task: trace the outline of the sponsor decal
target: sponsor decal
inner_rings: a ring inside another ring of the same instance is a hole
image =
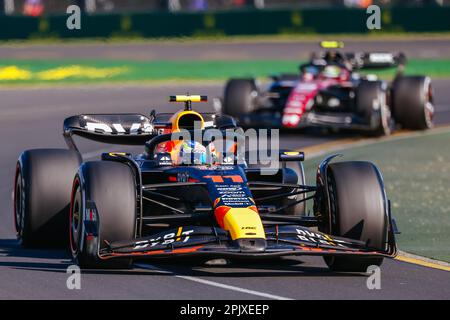
[[[308,92],[316,90],[318,87],[316,83],[299,83],[295,89],[298,92]]]
[[[394,56],[390,53],[370,53],[369,57],[369,61],[375,63],[393,63],[394,61]]]
[[[187,172],[181,172],[177,173],[177,181],[180,182],[188,182],[189,180],[189,173]]]
[[[302,241],[318,244],[331,245],[329,246],[347,247],[343,244],[345,244],[348,242],[341,240],[333,239],[329,236],[325,234],[319,233],[313,231],[301,229],[296,229],[297,234],[297,238]]]
[[[233,207],[247,207],[253,205],[246,191],[241,184],[224,184],[222,185],[217,185],[216,189],[221,200],[224,206]]]
[[[162,154],[158,154],[157,157],[158,165],[162,166],[171,165],[172,165],[172,160],[170,154],[171,153],[164,153]]]
[[[146,240],[136,242],[132,250],[140,250],[149,247],[154,247],[158,245],[168,245],[177,242],[182,243],[186,243],[190,239],[190,235],[195,231],[191,229],[183,231],[183,227],[179,227],[176,233],[174,232],[169,233],[153,238]]]
[[[138,134],[142,132],[145,133],[153,133],[153,126],[147,123],[141,124],[143,123],[133,123],[129,130],[125,130],[122,124],[118,123],[112,124],[110,125],[105,123],[93,122],[86,122],[84,129],[94,132],[106,133],[115,134]]]

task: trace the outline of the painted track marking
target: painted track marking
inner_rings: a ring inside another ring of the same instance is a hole
[[[446,271],[450,271],[450,264],[437,260],[435,261],[432,259],[427,258],[407,253],[403,252],[399,252],[401,253],[394,259],[404,262],[408,263],[422,266],[435,269]]]
[[[166,272],[173,275],[174,277],[186,280],[203,284],[211,286],[229,290],[257,296],[270,299],[277,300],[293,300],[290,298],[284,297],[263,292],[248,289],[230,285],[223,284],[221,283],[203,279],[191,276],[185,276],[174,273],[169,271],[164,270],[152,265],[139,263],[134,265],[136,266],[145,269],[156,271]]]
[[[443,133],[449,130],[450,126],[446,124],[435,126],[433,129],[425,131],[418,131],[400,130],[395,132],[388,136],[372,138],[362,137],[343,138],[334,140],[297,149],[294,151],[303,151],[308,158],[310,159],[319,157],[331,152],[337,152],[356,147],[362,147],[385,142],[395,141],[412,138]]]

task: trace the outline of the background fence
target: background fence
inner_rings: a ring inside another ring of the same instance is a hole
[[[54,0],[55,7],[64,9],[63,13],[57,14],[41,15],[33,17],[16,14],[0,16],[0,39],[23,39],[44,37],[67,38],[108,37],[169,37],[192,36],[294,34],[317,33],[363,33],[374,32],[367,29],[366,25],[367,15],[365,9],[357,8],[348,8],[339,6],[322,8],[304,7],[281,9],[277,8],[269,9],[257,9],[253,7],[244,7],[239,10],[183,11],[171,12],[167,10],[152,10],[139,12],[122,10],[118,12],[102,12],[94,14],[83,13],[81,19],[81,30],[69,30],[66,26],[67,15],[64,10],[74,1]],[[450,7],[431,6],[413,7],[386,7],[382,9],[381,32],[439,32],[450,31]],[[158,1],[142,1],[142,3],[154,3]],[[126,4],[131,2],[123,0],[124,9]]]

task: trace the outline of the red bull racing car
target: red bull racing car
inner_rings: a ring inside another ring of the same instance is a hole
[[[381,174],[375,165],[369,162],[331,162],[334,156],[324,159],[317,169],[316,185],[305,184],[301,152],[278,152],[279,165],[269,175],[266,167],[248,161],[237,146],[242,140],[242,134],[232,117],[198,113],[192,109],[191,102],[207,100],[202,96],[172,96],[171,101],[185,102],[185,108],[174,114],[91,114],[75,115],[64,120],[64,134],[69,149],[37,149],[24,151],[17,162],[14,190],[14,213],[17,236],[24,247],[52,246],[67,243],[73,258],[83,268],[129,268],[135,260],[177,257],[197,257],[201,259],[228,258],[262,258],[297,255],[321,255],[332,270],[364,272],[369,265],[380,265],[385,257],[395,257],[396,251],[393,221]],[[84,161],[73,139],[74,135],[105,143],[131,145],[142,145],[142,153],[136,155],[114,152],[104,153],[98,161]],[[306,215],[305,204],[308,199],[313,201],[313,215]]]
[[[402,74],[406,60],[404,54],[380,53],[344,53],[338,50],[344,44],[334,41],[323,41],[321,45],[329,50],[313,54],[309,62],[300,66],[300,74],[284,74],[272,77],[272,81],[266,90],[261,89],[254,79],[231,79],[226,84],[221,112],[235,117],[241,126],[249,127],[284,128],[324,127],[342,129],[354,129],[374,135],[387,135],[396,127],[422,131],[431,127],[434,110],[431,78],[424,76],[407,76]],[[363,75],[357,71],[364,69],[379,69],[398,66],[396,77],[391,83],[379,79],[374,75]]]

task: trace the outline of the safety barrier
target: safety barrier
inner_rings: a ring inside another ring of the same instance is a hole
[[[67,38],[144,37],[166,37],[230,35],[253,35],[323,33],[357,33],[380,32],[419,32],[450,31],[450,7],[427,7],[423,8],[400,8],[382,9],[381,16],[381,30],[367,30],[366,21],[369,15],[364,10],[339,8],[333,9],[297,9],[262,10],[250,9],[236,11],[175,13],[163,12],[112,14],[81,15],[81,30],[69,30],[66,25],[68,15],[40,17],[0,16],[0,39],[23,39],[44,37]]]

